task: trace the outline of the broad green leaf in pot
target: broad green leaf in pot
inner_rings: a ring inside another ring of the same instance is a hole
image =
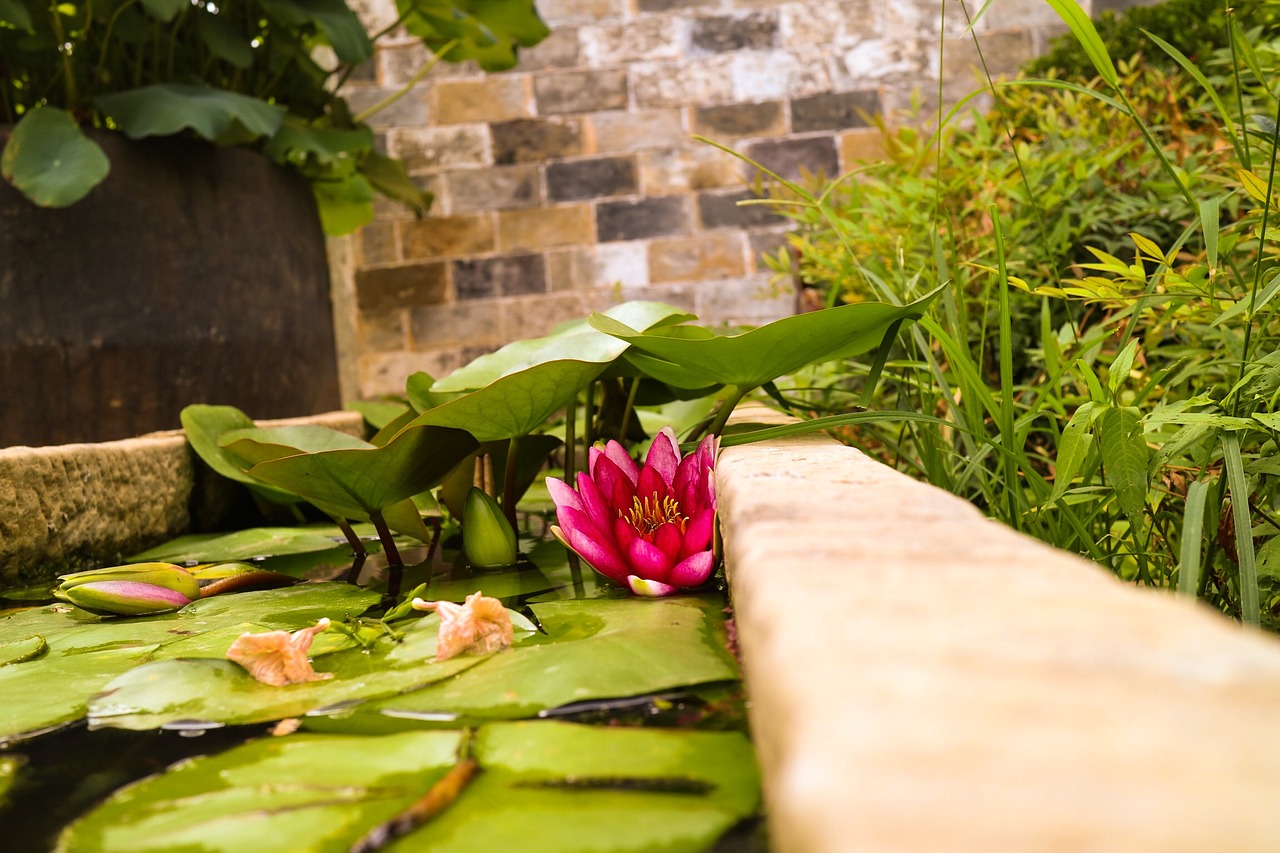
[[[72,117],[63,110],[46,106],[29,111],[16,124],[0,158],[0,174],[35,204],[46,207],[63,207],[74,203],[85,196],[107,176],[111,165],[100,147],[86,136]]]
[[[296,25],[313,24],[320,29],[343,63],[358,64],[372,57],[373,46],[360,20],[343,0],[264,0],[262,5],[268,12]]]
[[[28,33],[33,32],[33,23],[29,12],[19,0],[0,0],[0,26],[8,26]]]
[[[403,161],[391,159],[375,151],[370,151],[361,159],[358,169],[359,173],[380,193],[386,197],[402,203],[420,215],[425,215],[430,209],[434,200],[434,195],[421,187],[410,177]]]
[[[117,124],[131,140],[154,136],[173,136],[189,128],[206,140],[216,142],[238,129],[248,132],[252,137],[273,136],[279,128],[285,115],[285,108],[249,96],[205,86],[178,84],[156,84],[135,89],[97,96],[94,103]]]
[[[498,71],[510,69],[516,63],[516,48],[532,46],[548,35],[549,31],[538,15],[532,0],[397,0],[396,6],[404,21],[404,28],[434,51],[456,41],[446,56],[451,61],[475,60],[485,71]]]
[[[484,491],[473,486],[467,494],[462,519],[463,552],[471,565],[480,568],[496,568],[514,565],[517,559],[517,546],[516,535],[496,501]]]
[[[589,453],[589,472],[578,473],[576,490],[557,478],[547,477],[547,485],[557,509],[558,526],[552,526],[553,534],[597,571],[641,596],[659,597],[700,586],[709,579],[716,566],[713,545],[716,505],[712,480],[717,444],[716,436],[707,436],[694,452],[682,458],[672,430],[665,426],[654,439],[643,466],[637,465],[618,442],[610,441],[603,450],[594,446]]]

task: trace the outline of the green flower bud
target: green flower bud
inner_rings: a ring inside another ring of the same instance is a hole
[[[191,599],[179,592],[162,586],[129,580],[105,580],[101,581],[81,583],[60,591],[62,598],[90,612],[112,615],[146,615],[174,611],[191,603]]]
[[[480,568],[498,568],[515,564],[517,557],[517,542],[515,533],[496,501],[481,489],[474,487],[469,491],[464,504],[462,527],[464,551],[471,565]]]

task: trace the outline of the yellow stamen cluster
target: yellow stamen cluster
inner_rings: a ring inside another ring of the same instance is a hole
[[[685,533],[688,519],[682,512],[678,500],[669,496],[659,501],[657,494],[653,493],[646,498],[634,497],[630,510],[619,510],[620,516],[626,518],[635,529],[642,534],[653,534],[662,524],[669,523],[676,524],[681,534]]]

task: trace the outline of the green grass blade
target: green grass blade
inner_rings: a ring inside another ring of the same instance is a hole
[[[1117,87],[1119,82],[1117,71],[1107,50],[1092,22],[1075,0],[1045,0],[1063,20],[1082,47],[1101,78],[1113,88]]]
[[[1172,58],[1199,84],[1215,106],[1241,162],[1247,161],[1240,147],[1241,142],[1237,135],[1235,126],[1224,103],[1214,87],[1200,69],[1178,49],[1155,34],[1143,29],[1143,33]]]
[[[1187,492],[1180,547],[1179,574],[1179,593],[1192,598],[1197,597],[1200,573],[1201,547],[1208,486],[1205,482],[1197,480],[1191,483]]]
[[[1229,491],[1231,497],[1239,571],[1242,620],[1247,624],[1256,626],[1260,624],[1259,592],[1249,507],[1249,492],[1244,472],[1238,436],[1234,433],[1227,433],[1222,436],[1222,444]]]

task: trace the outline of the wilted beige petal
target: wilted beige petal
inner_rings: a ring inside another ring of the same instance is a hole
[[[411,606],[421,610],[434,610],[439,614],[441,621],[437,637],[436,659],[442,661],[467,652],[486,654],[511,646],[513,641],[513,627],[509,615],[498,599],[485,597],[478,591],[467,597],[462,605],[447,601],[427,602],[415,598]]]
[[[245,668],[253,678],[262,683],[274,686],[281,686],[331,678],[332,673],[316,673],[307,655],[315,634],[326,629],[330,623],[329,618],[323,618],[315,626],[301,629],[292,633],[282,630],[257,633],[244,633],[234,641],[226,653],[226,657]]]

